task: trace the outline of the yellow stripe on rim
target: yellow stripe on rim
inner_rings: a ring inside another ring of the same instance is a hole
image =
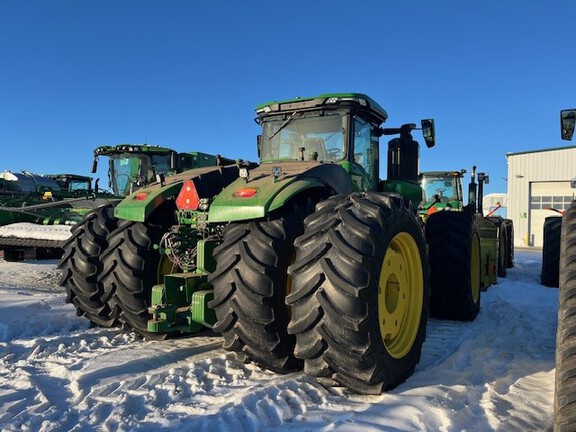
[[[396,235],[390,243],[384,257],[379,279],[378,296],[378,318],[382,340],[389,354],[393,357],[399,359],[404,357],[411,349],[418,333],[423,305],[424,285],[422,262],[418,246],[412,236],[404,231]]]

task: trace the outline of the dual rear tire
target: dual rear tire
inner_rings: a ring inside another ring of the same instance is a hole
[[[57,267],[63,272],[59,284],[65,288],[67,295],[66,301],[74,305],[78,316],[84,316],[94,324],[104,327],[112,327],[118,325],[119,321],[111,301],[111,294],[104,280],[104,264],[101,259],[102,253],[108,246],[109,234],[117,228],[118,222],[114,217],[112,203],[98,208],[90,213],[78,224],[72,228],[72,234],[64,246],[64,252]]]
[[[142,223],[115,219],[113,213],[114,205],[107,205],[98,208],[84,218],[82,222],[73,227],[71,237],[64,247],[64,253],[58,266],[63,273],[59,284],[66,289],[68,302],[74,305],[79,316],[84,316],[97,326],[108,327],[121,326],[149,339],[162,339],[167,336],[163,333],[150,333],[147,329],[147,323],[151,316],[147,310],[150,305],[153,286],[161,282],[163,274],[172,272],[173,268],[164,266],[167,260],[163,259],[156,247],[167,228],[160,223]]]
[[[223,334],[225,347],[243,361],[253,361],[276,372],[288,372],[302,368],[310,375],[332,379],[358,393],[378,394],[396,387],[411,375],[420,359],[430,305],[430,267],[428,263],[427,247],[420,222],[401,196],[393,194],[356,193],[344,196],[339,195],[320,202],[300,226],[301,218],[294,213],[286,213],[270,220],[231,224],[225,229],[223,243],[215,249],[216,269],[209,277],[215,296],[210,306],[214,308],[218,319],[214,330]],[[435,290],[433,294],[436,315],[450,319],[473,320],[478,313],[480,301],[480,241],[473,215],[466,213],[433,217],[427,229]]]
[[[316,211],[305,220],[305,233],[296,240],[296,258],[289,270],[292,280],[292,293],[285,299],[293,314],[287,332],[296,336],[295,356],[305,361],[305,372],[315,376],[332,378],[358,393],[377,394],[395,387],[411,375],[420,358],[422,344],[425,338],[429,292],[426,249],[419,222],[400,196],[371,193],[359,193],[346,196],[337,196],[318,204]]]

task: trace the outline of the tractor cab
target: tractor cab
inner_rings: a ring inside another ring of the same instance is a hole
[[[67,191],[73,193],[78,193],[83,194],[92,192],[92,179],[91,177],[73,174],[48,174],[44,176],[52,179],[56,181],[62,190]]]
[[[118,145],[116,146],[103,146],[99,147],[94,150],[94,160],[92,171],[94,174],[97,169],[97,164],[99,156],[105,156],[109,158],[109,167],[108,171],[109,183],[114,195],[119,196],[126,196],[132,193],[136,190],[149,184],[155,181],[158,175],[166,175],[173,171],[174,163],[176,152],[166,148],[144,145]]]
[[[414,124],[405,125],[401,128],[387,129],[380,128],[381,124],[387,120],[388,114],[379,104],[364,94],[351,93],[349,94],[325,94],[306,99],[299,98],[280,102],[270,102],[258,106],[256,122],[262,127],[262,134],[258,139],[259,156],[262,164],[284,161],[312,161],[337,164],[343,167],[350,177],[353,191],[382,190],[379,177],[379,137],[383,135],[400,134],[400,139],[412,143],[410,131],[417,128]],[[425,139],[429,147],[434,145],[433,121],[429,120],[423,126]],[[418,166],[416,151],[415,158],[406,158],[405,162]],[[392,156],[392,163],[400,164],[399,154]],[[397,171],[401,174],[408,170],[403,168]],[[411,180],[416,181],[415,174]]]
[[[425,202],[422,208],[422,212],[432,212],[438,210],[454,210],[461,211],[463,207],[463,203],[462,178],[466,170],[458,171],[438,171],[422,172],[419,176],[419,181],[425,196]]]

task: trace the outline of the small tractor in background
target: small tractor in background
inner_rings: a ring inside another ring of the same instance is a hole
[[[576,291],[576,201],[572,201],[571,205],[563,212],[561,223],[561,232],[559,244],[559,290],[558,319],[556,339],[554,417],[554,432],[566,432],[576,430]],[[576,109],[562,110],[560,114],[562,139],[571,140],[573,136],[576,122]],[[572,187],[576,189],[576,169],[572,181]]]
[[[8,261],[16,261],[24,259],[40,259],[59,258],[62,252],[61,248],[70,233],[70,225],[81,221],[84,215],[100,205],[110,202],[112,197],[108,194],[95,193],[91,186],[91,178],[74,174],[47,175],[43,176],[24,171],[17,173],[5,171],[0,174],[0,248],[3,252],[4,259]],[[62,180],[67,178],[67,183]],[[81,183],[81,188],[76,187]]]
[[[317,377],[330,378],[358,393],[375,394],[393,388],[411,376],[420,358],[429,312],[451,319],[473,320],[479,312],[481,284],[481,235],[473,212],[438,212],[427,219],[426,234],[418,215],[424,192],[418,183],[419,147],[411,132],[421,128],[427,147],[435,145],[434,121],[429,119],[390,128],[380,127],[389,115],[371,97],[356,93],[336,93],[262,104],[256,108],[256,121],[263,130],[257,141],[260,163],[241,162],[187,170],[135,191],[114,207],[102,207],[86,216],[67,243],[59,265],[68,300],[82,316],[101,326],[123,326],[151,339],[195,333],[207,328],[223,335],[224,345],[239,361],[252,361],[279,374],[300,370]],[[388,177],[380,180],[380,136],[396,136],[388,142]],[[431,294],[438,307],[429,311]]]
[[[67,174],[46,174],[42,177],[52,178],[59,185],[61,189],[67,191],[69,194],[81,196],[86,196],[93,193],[101,195],[106,193],[99,190],[98,183],[99,179],[96,179],[94,186],[92,183],[93,178],[92,177],[75,174],[65,173]]]

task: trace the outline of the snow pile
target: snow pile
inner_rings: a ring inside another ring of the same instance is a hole
[[[179,431],[258,431],[279,430],[302,431],[322,430],[327,431],[547,431],[552,425],[555,332],[557,307],[557,290],[543,287],[539,282],[540,257],[538,252],[517,251],[515,268],[509,270],[508,276],[483,294],[481,312],[473,323],[430,320],[420,363],[414,375],[394,390],[381,396],[361,396],[348,393],[345,389],[325,385],[301,373],[278,375],[253,365],[233,363],[221,347],[221,338],[208,332],[190,337],[157,342],[140,340],[133,334],[108,329],[92,328],[65,300],[66,295],[56,283],[56,263],[9,263],[0,261],[0,396],[0,430],[61,431],[156,431],[160,429]]]
[[[43,225],[31,223],[21,222],[2,226],[0,226],[0,237],[33,239],[50,240],[65,241],[70,237],[72,225]]]

